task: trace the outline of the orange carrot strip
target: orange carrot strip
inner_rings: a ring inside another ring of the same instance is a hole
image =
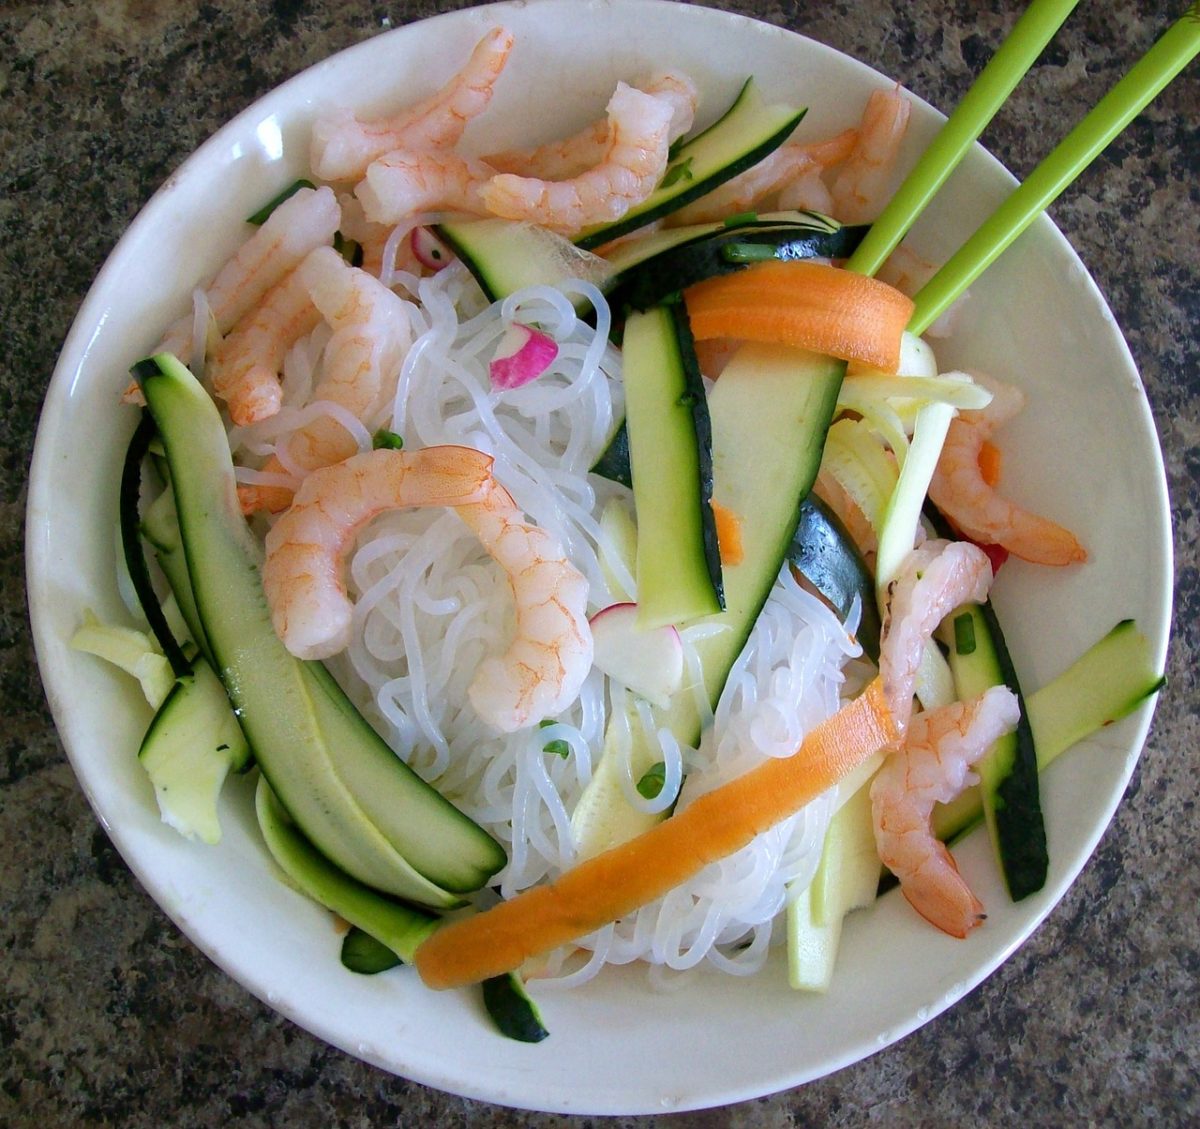
[[[697,341],[723,337],[791,345],[851,361],[860,361],[877,370],[894,373],[899,367],[901,337],[914,309],[912,299],[878,280],[820,263],[805,261],[767,261],[727,275],[710,278],[684,291],[692,332]]]
[[[534,887],[483,913],[446,924],[416,950],[415,963],[421,977],[429,987],[443,989],[473,983],[514,970],[530,958],[570,942],[631,913],[683,883],[710,863],[743,848],[757,835],[792,814],[876,752],[897,742],[898,734],[878,678],[861,695],[807,735],[794,756],[769,760],[750,772],[711,791],[637,837],[575,866],[553,883]]]
[[[744,548],[741,529],[741,519],[735,512],[713,499],[711,503],[721,564],[733,566],[739,564],[744,560]]]
[[[1000,478],[1002,458],[1000,450],[989,440],[984,440],[978,456],[978,462],[982,478],[988,486],[995,487],[998,483]]]

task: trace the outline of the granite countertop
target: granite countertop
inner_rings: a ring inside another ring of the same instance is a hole
[[[0,298],[0,441],[3,507],[0,511],[0,711],[0,1123],[13,1126],[404,1125],[551,1126],[575,1119],[511,1111],[439,1093],[371,1068],[294,1027],[224,975],[181,934],[139,886],[101,828],[77,784],[53,725],[34,662],[24,591],[23,518],[35,426],[58,351],[92,278],[129,221],[181,159],[235,113],[298,70],[388,27],[463,4],[321,0],[93,0],[0,6],[0,216],[4,230]],[[1140,367],[1164,449],[1175,524],[1175,626],[1166,691],[1128,793],[1083,875],[1030,941],[963,1002],[899,1043],[835,1075],[790,1092],[714,1111],[637,1119],[648,1125],[943,1124],[1195,1124],[1200,1117],[1200,1011],[1196,991],[1200,929],[1195,804],[1200,791],[1200,735],[1196,717],[1199,602],[1196,499],[1200,496],[1200,143],[1200,65],[1193,65],[1055,206],[1052,213],[1106,294]],[[828,3],[762,0],[722,5],[805,33],[872,64],[944,111],[952,107],[1022,7],[1013,0]],[[983,140],[1019,176],[1096,100],[1182,8],[1181,0],[1082,4]]]

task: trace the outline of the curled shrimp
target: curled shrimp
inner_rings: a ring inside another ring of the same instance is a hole
[[[963,789],[978,780],[969,770],[996,740],[1015,729],[1021,713],[1017,697],[1005,686],[994,686],[971,702],[959,702],[913,717],[903,747],[890,753],[872,782],[870,792],[875,837],[880,859],[899,880],[905,897],[922,916],[948,934],[962,939],[984,919],[983,907],[960,874],[948,849],[932,832],[931,817],[935,803],[952,801]]]
[[[913,690],[923,651],[934,631],[947,614],[964,602],[981,603],[986,597],[993,578],[991,563],[983,550],[970,543],[930,540],[913,550],[904,560],[889,586],[880,649],[880,672],[889,705],[899,731],[905,732],[912,710]]]
[[[488,552],[508,574],[516,609],[516,633],[505,655],[483,660],[467,692],[478,715],[501,732],[514,732],[559,713],[575,699],[592,664],[593,641],[586,613],[588,581],[567,559],[559,542],[549,533],[527,522],[507,491],[493,480],[483,501],[457,506],[457,513],[480,540]]]
[[[409,305],[364,270],[350,266],[335,249],[328,247],[312,252],[298,270],[299,281],[334,334],[324,348],[321,378],[310,399],[335,403],[365,422],[378,410],[394,389],[396,376],[413,338]],[[324,415],[291,433],[286,440],[287,461],[303,473],[342,461],[358,451],[357,441],[335,417]],[[244,513],[265,508],[277,513],[288,505],[293,493],[284,487],[242,486],[238,492]],[[273,455],[262,468],[267,472],[288,473],[283,461]]]
[[[608,105],[610,129],[602,160],[591,168],[570,179],[553,181],[504,173],[495,176],[482,188],[482,200],[487,210],[500,217],[533,222],[571,236],[591,225],[615,220],[649,196],[661,180],[667,164],[672,109],[669,103],[620,82]]]
[[[874,218],[884,203],[884,193],[909,121],[911,105],[898,89],[887,91],[876,91],[871,94],[864,109],[855,146],[838,172],[832,187],[833,214],[844,224],[864,223]]]
[[[484,162],[444,150],[430,151],[405,149],[389,152],[370,164],[363,179],[354,190],[368,220],[376,223],[395,224],[418,212],[447,210],[483,215],[487,210],[482,193],[485,186],[494,176],[494,170]]]
[[[964,535],[982,544],[999,545],[1021,559],[1035,563],[1062,566],[1087,560],[1087,553],[1070,531],[1050,520],[1033,513],[1004,498],[984,480],[978,461],[983,445],[997,427],[1020,411],[1025,399],[1018,389],[977,375],[976,380],[994,393],[991,402],[983,409],[963,412],[952,421],[929,491],[930,499]]]
[[[751,167],[702,197],[672,214],[671,225],[711,222],[752,209],[774,194],[810,175],[818,177],[824,170],[848,157],[854,150],[858,134],[853,128],[825,141],[785,144]]]
[[[314,127],[310,164],[319,178],[332,181],[357,181],[374,160],[386,153],[400,149],[442,150],[456,146],[469,122],[485,110],[491,99],[496,81],[502,73],[514,43],[513,33],[502,27],[493,28],[479,40],[465,66],[433,95],[392,117],[375,121],[362,121],[346,110],[319,119]]]
[[[289,651],[301,658],[325,658],[343,649],[349,643],[353,610],[343,580],[343,559],[358,530],[381,511],[408,506],[452,505],[508,576],[516,605],[516,632],[504,656],[483,661],[467,692],[479,716],[502,732],[512,732],[560,712],[575,698],[592,664],[592,639],[586,615],[587,581],[569,562],[555,538],[526,521],[508,493],[491,477],[492,458],[467,447],[441,446],[410,452],[375,450],[313,472],[302,482],[293,503],[267,534],[263,582],[275,629]]]
[[[268,291],[282,281],[314,248],[330,243],[339,227],[341,211],[333,191],[326,186],[319,189],[302,188],[277,207],[268,218],[221,268],[205,288],[210,317],[217,333],[223,337],[259,302]],[[193,314],[189,313],[174,322],[154,351],[171,353],[185,363],[192,362]],[[124,393],[127,401],[142,402],[135,383]]]
[[[591,123],[573,135],[529,149],[510,151],[486,156],[487,163],[500,172],[552,180],[568,178],[600,163],[605,158],[605,149],[610,136],[610,118],[606,116]],[[698,91],[694,82],[684,72],[666,71],[654,75],[646,82],[636,84],[637,88],[671,104],[672,116],[668,134],[668,144],[673,143],[692,128],[698,101]]]
[[[287,351],[295,342],[315,328],[321,318],[297,267],[272,288],[220,344],[214,355],[211,376],[214,393],[226,402],[232,419],[240,427],[263,420],[278,412],[282,402],[282,389],[279,378]]]
[[[320,659],[337,653],[349,645],[352,610],[342,574],[342,561],[358,531],[380,512],[403,507],[457,505],[481,499],[491,478],[492,458],[470,447],[434,446],[410,453],[378,448],[310,473],[301,484],[292,503],[267,534],[262,583],[277,635],[292,654],[305,659]]]

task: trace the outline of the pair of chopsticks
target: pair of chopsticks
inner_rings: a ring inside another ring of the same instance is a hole
[[[1200,51],[1200,4],[1198,0],[1169,29],[915,295],[915,308],[907,329],[920,336],[1059,195]],[[889,256],[1077,4],[1079,0],[1033,0],[925,152],[846,265],[847,269],[871,276]]]

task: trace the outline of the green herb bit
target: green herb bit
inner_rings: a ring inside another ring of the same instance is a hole
[[[387,429],[381,428],[373,436],[373,449],[402,450],[404,445],[403,438],[398,434]]]
[[[721,249],[721,256],[726,262],[735,263],[752,263],[770,260],[778,257],[777,248],[771,244],[748,243],[737,242],[724,245]]]
[[[639,794],[646,799],[656,799],[661,792],[665,782],[665,762],[658,762],[649,769],[638,781],[636,787]]]
[[[685,160],[669,167],[659,187],[666,188],[673,186],[682,180],[692,180],[694,176],[691,167],[694,161],[694,156],[690,156]]]
[[[300,190],[304,188],[315,188],[314,184],[306,179],[298,179],[248,218],[246,222],[255,226],[260,226],[265,223],[275,209]]]
[[[543,746],[543,751],[560,757],[564,759],[568,758],[571,752],[569,743],[561,739],[556,739],[549,742]],[[544,719],[539,724],[539,728],[544,729],[558,723],[552,719]]]

